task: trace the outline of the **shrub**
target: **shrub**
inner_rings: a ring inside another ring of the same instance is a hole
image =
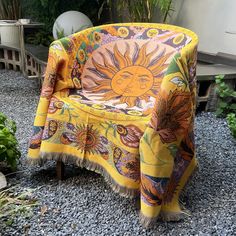
[[[227,115],[227,119],[228,125],[234,138],[236,138],[236,115],[235,113],[231,113]]]
[[[234,100],[236,97],[236,91],[235,91],[227,85],[224,81],[224,77],[223,75],[219,75],[217,76],[216,77],[216,82],[217,88],[216,86],[216,91],[219,97],[218,108],[217,106],[216,115],[219,117],[226,117],[228,125],[234,138],[236,138],[236,104],[234,101]]]
[[[10,166],[12,170],[15,170],[17,166],[17,162],[19,158],[21,155],[20,151],[18,149],[18,144],[17,140],[15,136],[16,129],[16,125],[15,122],[9,119],[1,112],[0,113],[0,162],[5,162]]]
[[[236,91],[235,91],[227,85],[224,81],[224,75],[219,75],[215,77],[216,79],[216,91],[219,97],[218,108],[217,106],[216,115],[218,116],[225,117],[230,113],[236,113],[236,103],[233,102],[233,98],[236,98]]]

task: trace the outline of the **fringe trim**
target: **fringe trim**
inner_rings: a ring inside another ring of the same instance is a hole
[[[140,193],[139,189],[130,189],[126,187],[119,185],[110,175],[106,170],[105,168],[98,164],[87,160],[88,159],[82,159],[76,156],[70,155],[63,153],[52,153],[42,152],[39,154],[39,158],[28,158],[28,163],[32,165],[39,165],[41,166],[50,160],[59,161],[61,161],[66,164],[74,164],[78,166],[78,167],[85,168],[91,171],[93,171],[102,175],[107,183],[111,187],[113,191],[119,194],[124,197],[129,198],[133,198],[138,197]]]
[[[180,205],[181,211],[179,212],[163,211],[162,209],[159,216],[161,220],[168,222],[175,222],[179,221],[184,220],[191,216],[191,211],[188,210],[184,205],[179,203]],[[180,192],[178,199],[179,199],[181,195],[186,194],[186,188],[189,184],[191,181],[193,177],[199,170],[199,163],[198,161],[196,166],[189,177],[187,181],[184,185],[181,191]],[[179,202],[181,201],[179,200],[178,200]]]
[[[179,212],[163,211],[162,208],[158,216],[156,217],[151,218],[144,215],[143,215],[141,211],[140,212],[139,216],[140,218],[140,223],[146,228],[150,228],[154,226],[158,219],[166,222],[176,222],[187,219],[187,218],[191,216],[191,212],[187,209],[183,206],[185,205],[179,203],[181,208],[181,211]],[[184,192],[185,193],[186,186],[190,183],[194,175],[200,170],[199,163],[198,161],[197,164],[195,168],[189,177],[183,188],[180,193],[181,196]]]
[[[151,218],[144,215],[143,215],[141,211],[140,212],[139,214],[140,222],[145,228],[152,228],[158,220],[160,220],[166,222],[176,222],[187,219],[187,218],[191,216],[191,212],[189,210],[185,209],[178,212],[165,211],[161,210],[158,216],[156,217]]]
[[[76,156],[70,155],[63,153],[51,153],[41,152],[38,159],[32,158],[28,159],[29,164],[38,165],[42,166],[44,164],[49,160],[60,161],[64,163],[75,164],[80,167],[93,171],[102,175],[106,181],[113,190],[114,192],[119,193],[122,197],[132,198],[139,197],[140,193],[139,189],[129,189],[125,187],[118,184],[102,166],[96,163],[91,162],[86,159],[82,159]],[[191,212],[181,205],[182,211],[178,212],[165,211],[161,210],[158,216],[151,218],[143,215],[141,210],[139,214],[140,222],[145,228],[150,228],[154,226],[158,219],[169,222],[172,221],[178,221],[183,220],[191,216]],[[180,193],[182,194],[186,186],[190,181],[192,177],[199,168],[199,163],[195,169],[190,176],[187,182]]]
[[[144,215],[143,215],[141,211],[140,211],[139,215],[139,219],[140,223],[144,228],[148,229],[153,227],[157,221],[159,217],[159,215],[156,217],[151,218]]]
[[[160,212],[160,219],[163,221],[170,222],[172,222],[170,221],[175,222],[179,221],[184,220],[189,217],[191,216],[191,212],[189,210],[185,209],[179,212],[163,211]]]

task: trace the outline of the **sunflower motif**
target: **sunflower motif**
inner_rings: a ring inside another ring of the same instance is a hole
[[[125,27],[120,27],[120,29],[119,27],[117,31],[119,36],[123,38],[127,37],[129,34],[129,30]]]
[[[93,94],[97,92],[100,96],[98,99],[102,101],[112,101],[114,105],[121,104],[126,104],[128,108],[136,106],[140,107],[141,100],[149,102],[151,96],[155,98],[158,92],[163,75],[168,65],[167,61],[173,52],[173,51],[166,52],[167,46],[159,50],[160,45],[153,44],[149,45],[149,41],[141,44],[136,42],[130,41],[130,43],[125,42],[125,52],[123,53],[117,48],[124,45],[118,45],[118,43],[111,43],[113,47],[113,50],[106,48],[104,53],[100,52],[90,60],[82,77],[85,77],[84,87],[87,93]],[[98,55],[102,60],[98,59]],[[103,60],[103,64],[99,63]]]
[[[77,55],[80,62],[84,62],[86,57],[85,52],[83,49],[79,49],[78,54],[79,55]]]
[[[71,77],[73,81],[76,88],[79,89],[81,88],[81,84],[80,79],[81,74],[80,69],[81,71],[81,66],[79,62],[76,60],[75,60],[72,67],[70,68],[72,69],[71,72]]]
[[[67,128],[72,132],[63,132],[60,139],[62,143],[67,145],[72,143],[82,152],[87,152],[90,154],[100,153],[101,154],[107,155],[108,151],[107,151],[105,143],[104,144],[106,138],[100,135],[98,130],[93,128],[93,125],[85,125],[85,124],[74,126],[73,124],[69,123],[69,127],[67,124]]]
[[[180,44],[184,39],[185,38],[185,34],[182,33],[178,35],[173,39],[173,43],[176,45]]]
[[[95,31],[93,34],[93,39],[96,44],[100,44],[102,40],[101,34],[100,33]]]
[[[157,36],[159,32],[158,29],[149,29],[147,32],[147,36],[150,38],[152,38],[156,36],[156,34]]]
[[[79,150],[80,149],[90,152],[95,152],[99,151],[97,149],[99,145],[99,133],[95,128],[94,130],[92,125],[87,126],[83,125],[82,126],[78,126],[75,137],[75,141]]]
[[[189,125],[192,113],[192,107],[191,94],[187,92],[184,92],[176,90],[175,91],[171,91],[168,97],[160,97],[157,103],[156,111],[153,115],[150,122],[150,126],[156,130],[160,137],[163,143],[169,143],[173,142],[177,140],[177,134],[183,134],[187,129]]]

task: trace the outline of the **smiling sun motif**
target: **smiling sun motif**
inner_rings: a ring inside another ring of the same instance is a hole
[[[127,104],[128,108],[135,106],[139,106],[141,100],[148,102],[151,97],[156,97],[158,92],[163,75],[168,65],[167,60],[174,51],[167,50],[167,48],[159,45],[151,45],[147,42],[141,45],[136,42],[130,43],[126,42],[122,44],[123,48],[123,52],[119,49],[121,45],[116,44],[112,47],[106,48],[103,52],[99,51],[97,55],[92,58],[92,60],[87,68],[91,74],[85,76],[86,80],[91,82],[89,84],[85,84],[84,88],[91,94],[94,93],[99,96],[99,100],[106,101],[112,100],[114,104]]]

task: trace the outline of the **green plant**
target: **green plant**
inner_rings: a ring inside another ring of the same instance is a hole
[[[18,160],[21,155],[20,151],[18,149],[18,144],[17,140],[15,136],[16,129],[16,125],[14,121],[8,119],[4,114],[0,112],[0,162],[5,162],[14,170],[16,169],[17,163]]]
[[[236,98],[236,91],[235,91],[227,85],[224,81],[224,75],[219,75],[215,77],[216,85],[216,91],[219,97],[218,108],[217,106],[216,114],[217,116],[221,116],[226,117],[227,114],[233,112],[231,113],[236,113],[236,103],[233,102],[233,98]]]
[[[153,21],[153,17],[155,12],[156,12],[157,8],[159,9],[162,16],[161,22],[166,23],[168,17],[171,11],[173,11],[172,0],[117,0],[115,4],[112,0],[105,0],[101,5],[101,7],[98,13],[99,17],[105,5],[106,4],[110,6],[110,11],[111,11],[110,15],[112,15],[112,13],[115,9],[120,17],[123,13],[125,8],[126,10],[127,8],[129,15],[129,21],[132,22],[149,22]]]
[[[57,26],[56,32],[57,38],[60,39],[64,37],[65,37],[65,33],[63,28],[57,23],[59,22],[56,22],[56,28]]]
[[[43,29],[44,30],[39,30],[38,32],[30,34],[27,36],[26,41],[28,43],[36,45],[40,45],[39,44],[48,46],[54,39],[52,35]]]
[[[232,134],[235,139],[236,137],[236,115],[235,113],[231,113],[227,115],[227,122]]]
[[[7,225],[11,225],[13,223],[13,219],[16,214],[24,214],[24,216],[29,217],[30,217],[32,207],[38,205],[36,201],[36,200],[31,197],[31,190],[29,190],[17,195],[13,192],[12,193],[12,189],[6,189],[0,191],[0,220],[4,221]]]
[[[27,42],[35,44],[42,44],[48,47],[53,40],[54,40],[52,36],[53,25],[57,17],[64,12],[71,10],[79,11],[84,13],[90,18],[92,22],[96,24],[97,20],[97,14],[99,7],[98,0],[88,0],[90,1],[82,0],[78,1],[78,0],[47,0],[22,0],[22,5],[23,9],[24,17],[32,19],[34,21],[44,23],[44,27],[36,34],[32,34],[26,37]]]
[[[172,0],[159,0],[159,7],[162,14],[163,19],[162,20],[163,23],[166,23],[167,21],[168,16],[170,16],[170,12],[173,12],[174,10],[172,2]]]
[[[19,20],[17,19],[21,18],[21,0],[0,0],[0,19],[5,20]]]

